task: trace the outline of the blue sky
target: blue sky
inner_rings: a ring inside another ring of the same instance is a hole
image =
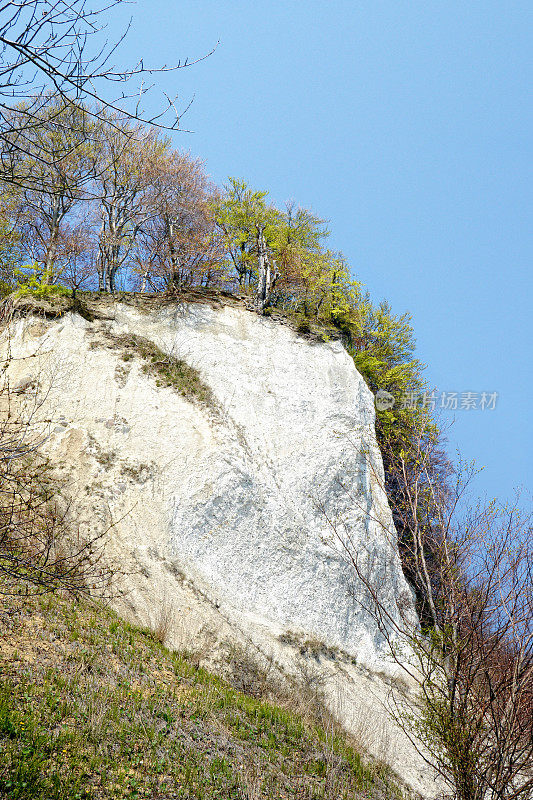
[[[182,105],[195,98],[182,124],[193,132],[174,135],[175,145],[205,159],[207,171],[219,184],[229,175],[246,177],[254,187],[268,189],[276,202],[291,198],[329,220],[333,246],[345,252],[355,274],[376,301],[386,297],[397,312],[411,311],[421,359],[428,364],[427,380],[442,391],[499,392],[496,410],[456,411],[449,447],[486,468],[476,484],[479,493],[509,498],[515,486],[531,487],[533,393],[531,304],[533,243],[531,234],[532,36],[533,5],[529,2],[406,0],[243,2],[141,0],[125,10],[133,15],[133,27],[120,52],[119,60],[167,63],[205,53],[221,40],[216,52],[201,64],[155,80],[169,93],[179,92]],[[110,24],[111,36],[118,28],[118,14]]]

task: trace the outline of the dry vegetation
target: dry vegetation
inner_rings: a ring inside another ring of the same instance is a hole
[[[23,294],[18,297],[6,297],[1,304],[0,319],[7,319],[13,314],[31,314],[51,319],[57,319],[70,312],[77,313],[88,321],[113,319],[116,303],[122,303],[131,306],[144,314],[166,308],[184,310],[189,304],[207,304],[214,308],[229,306],[254,310],[249,296],[233,294],[221,289],[184,287],[170,295],[136,292],[118,292],[112,295],[90,291],[77,292],[74,297],[67,294],[46,295],[41,297],[31,294]],[[301,337],[311,342],[319,343],[343,338],[342,332],[336,327],[324,321],[287,309],[268,307],[263,315],[278,323],[288,325]]]
[[[122,357],[124,361],[128,361],[137,356],[143,360],[143,372],[156,378],[156,384],[173,388],[186,399],[199,402],[204,405],[211,408],[215,408],[215,400],[211,390],[202,380],[198,371],[183,360],[164,352],[148,339],[132,334],[114,337],[114,343],[124,351]]]

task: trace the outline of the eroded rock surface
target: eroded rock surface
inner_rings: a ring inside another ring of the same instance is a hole
[[[312,639],[345,661],[335,678],[335,693],[342,683],[351,702],[338,712],[353,728],[366,706],[379,716],[375,698],[387,695],[384,683],[377,689],[372,673],[394,676],[381,634],[368,610],[369,596],[332,534],[332,525],[344,537],[393,617],[413,615],[412,595],[402,573],[389,506],[381,485],[384,472],[375,439],[373,397],[340,342],[314,343],[289,328],[234,305],[215,308],[207,304],[171,305],[148,314],[127,304],[116,303],[106,319],[89,322],[72,312],[53,322],[30,317],[16,318],[2,335],[5,353],[9,342],[12,356],[9,371],[11,385],[38,385],[40,399],[32,414],[46,437],[42,448],[65,475],[83,530],[108,530],[108,551],[127,573],[127,592],[119,605],[135,621],[156,626],[165,618],[169,645],[191,646],[207,633],[218,641],[234,638],[273,655],[284,668],[290,669],[290,642]],[[213,394],[213,405],[187,400],[143,371],[143,358],[124,356],[117,337],[132,334],[143,337],[196,369]],[[416,786],[419,765],[406,777]],[[404,742],[390,760],[403,759]],[[358,710],[352,703],[363,691]]]

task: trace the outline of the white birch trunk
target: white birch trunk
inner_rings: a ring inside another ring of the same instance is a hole
[[[269,288],[270,282],[270,266],[264,232],[262,227],[258,233],[258,262],[259,268],[258,283],[256,293],[256,309],[259,313],[263,313],[268,301]]]

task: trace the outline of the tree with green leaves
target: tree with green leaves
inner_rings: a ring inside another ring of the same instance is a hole
[[[223,195],[215,204],[215,221],[223,236],[226,251],[237,273],[239,285],[244,288],[254,286],[256,309],[261,313],[268,304],[270,295],[278,277],[277,264],[275,256],[275,244],[281,219],[280,213],[266,202],[267,191],[254,191],[242,180],[231,177]]]
[[[424,365],[414,356],[416,344],[409,314],[395,315],[386,301],[374,306],[367,296],[363,305],[360,331],[351,344],[350,350],[357,368],[374,394],[381,390],[391,394],[394,400],[392,407],[377,411],[377,432],[380,445],[386,441],[398,450],[408,448],[410,435],[414,422],[418,431],[420,415],[430,421],[424,402],[428,388],[423,376]]]
[[[348,348],[356,366],[374,395],[383,392],[390,402],[376,409],[376,434],[384,465],[384,485],[393,515],[404,573],[416,592],[418,614],[424,621],[429,613],[428,596],[424,589],[424,583],[418,579],[418,565],[412,559],[412,532],[410,528],[411,512],[409,502],[412,492],[416,494],[421,508],[423,498],[426,522],[435,521],[437,512],[435,486],[445,486],[452,472],[452,467],[444,451],[441,432],[431,412],[430,394],[423,375],[424,366],[415,356],[415,342],[409,314],[395,315],[386,301],[374,307],[367,297],[362,308],[362,322],[359,334],[353,338]],[[431,565],[430,536],[427,536],[426,564]],[[421,453],[425,454],[423,475],[419,470]],[[429,476],[422,498],[422,479],[424,475]]]
[[[308,211],[289,203],[283,212],[267,202],[267,191],[253,191],[244,180],[230,178],[223,195],[215,204],[215,220],[223,235],[227,253],[236,271],[240,286],[254,288],[256,310],[262,313],[270,303],[294,303],[311,271],[311,262],[316,266],[321,255],[320,241],[327,235],[323,221]]]

